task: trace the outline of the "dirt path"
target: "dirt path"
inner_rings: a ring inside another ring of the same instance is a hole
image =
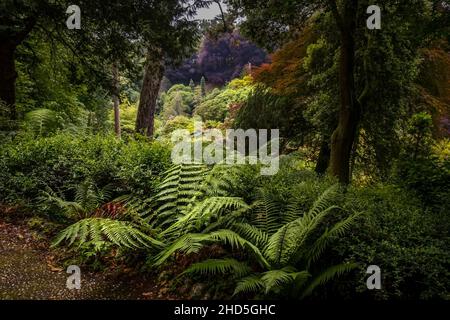
[[[42,300],[91,299],[99,300],[104,299],[129,300],[146,299],[160,299],[165,297],[161,296],[160,290],[151,280],[145,279],[140,275],[131,276],[127,274],[108,275],[100,273],[93,273],[81,271],[81,290],[70,290],[66,288],[66,281],[69,274],[54,264],[53,258],[46,242],[39,238],[25,226],[8,223],[0,221],[0,299],[38,299]]]

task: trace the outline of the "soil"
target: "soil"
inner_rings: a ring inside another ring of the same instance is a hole
[[[66,287],[66,279],[70,276],[57,260],[54,253],[50,248],[47,240],[29,228],[25,223],[5,221],[0,217],[0,300],[105,300],[109,299],[120,300],[165,299],[177,299],[171,294],[169,289],[162,287],[157,275],[150,276],[132,271],[110,272],[93,272],[81,269],[81,290],[74,289],[70,290]]]

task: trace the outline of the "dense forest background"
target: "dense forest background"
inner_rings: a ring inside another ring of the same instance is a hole
[[[450,299],[450,2],[433,0],[379,1],[382,28],[370,30],[367,25],[369,0],[224,1],[188,0],[146,1],[78,1],[82,29],[69,29],[65,22],[72,13],[66,1],[0,0],[0,226],[20,226],[31,232],[30,241],[44,246],[57,268],[75,264],[96,273],[109,274],[118,269],[133,273],[138,282],[150,281],[157,292],[142,297],[207,299],[260,298],[303,299]],[[260,176],[260,165],[174,164],[171,158],[173,132],[183,128],[191,134],[193,144],[198,137],[194,123],[202,121],[206,129],[280,129],[280,170],[275,176]],[[382,289],[369,291],[367,268],[372,265],[380,266]],[[7,281],[0,283],[0,298],[25,298],[31,295],[11,291]],[[199,9],[219,8],[220,16],[211,20],[197,19]],[[9,254],[0,259],[0,279],[6,278]]]

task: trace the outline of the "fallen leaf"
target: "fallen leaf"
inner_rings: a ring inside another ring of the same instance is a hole
[[[62,268],[56,267],[48,263],[49,264],[47,264],[50,269],[51,272],[62,272],[63,270]]]

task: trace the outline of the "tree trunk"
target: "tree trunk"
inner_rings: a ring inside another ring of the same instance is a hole
[[[36,17],[34,16],[23,19],[23,29],[17,32],[15,32],[5,35],[3,32],[0,38],[0,101],[3,101],[9,109],[9,120],[17,120],[17,114],[15,104],[16,100],[15,87],[17,76],[15,65],[15,52],[18,46],[22,43],[32,30],[36,23]]]
[[[17,76],[15,65],[14,55],[17,45],[13,41],[2,39],[0,39],[0,100],[4,102],[9,110],[9,116],[8,114],[10,120],[17,120],[17,115],[15,107],[15,84]]]
[[[120,108],[119,110],[120,104],[120,88],[119,77],[119,73],[117,65],[114,64],[112,68],[113,82],[113,94],[114,114],[114,118],[115,132],[116,136],[120,138],[121,136],[120,115]]]
[[[338,125],[332,136],[331,143],[331,149],[330,170],[331,174],[337,177],[340,183],[345,184],[350,184],[350,166],[351,154],[360,118],[360,108],[355,95],[354,65],[355,51],[355,44],[354,35],[356,27],[356,22],[357,0],[345,1],[344,8],[344,15],[335,14],[340,29],[341,37],[339,80],[340,92],[340,110],[339,114]]]
[[[330,160],[330,151],[329,138],[325,137],[324,137],[322,141],[318,159],[317,162],[315,170],[317,174],[321,175],[325,174],[329,166]]]
[[[163,54],[161,48],[150,48],[148,53],[143,84],[141,92],[136,123],[136,132],[152,138],[154,131],[154,120],[158,95],[162,79],[165,71]]]

